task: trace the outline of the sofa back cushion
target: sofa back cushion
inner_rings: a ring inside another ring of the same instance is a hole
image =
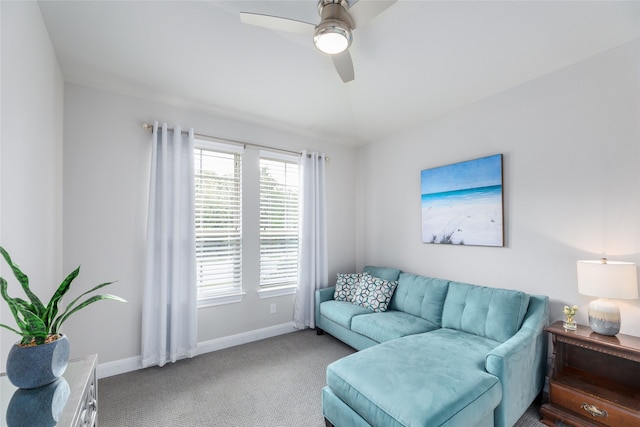
[[[401,311],[426,319],[439,326],[442,324],[442,314],[449,281],[421,276],[409,273],[401,273],[399,278],[397,287],[389,305],[389,309]]]
[[[383,267],[365,266],[362,273],[368,273],[372,276],[380,278],[385,280],[392,281],[397,281],[400,274],[400,270],[399,269]]]
[[[442,327],[459,330],[488,338],[500,342],[504,342],[515,334],[520,328],[529,305],[529,294],[518,291],[485,287],[450,281],[444,305]]]

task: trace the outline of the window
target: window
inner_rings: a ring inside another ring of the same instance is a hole
[[[240,149],[234,152],[234,148],[198,140],[194,151],[195,171],[195,211],[197,283],[199,304],[207,300],[215,297],[218,303],[223,302],[219,297],[232,296],[240,296],[242,292],[242,210],[241,202],[242,188],[242,155]]]
[[[280,288],[293,288],[297,287],[298,259],[298,226],[299,222],[298,201],[298,157],[286,156],[277,156],[272,153],[267,154],[261,153],[260,162],[260,286],[261,292],[269,289]]]
[[[217,142],[197,140],[194,152],[195,178],[195,212],[198,307],[240,302],[247,288],[256,290],[261,299],[294,293],[297,287],[298,263],[298,168],[298,156],[281,154]],[[248,234],[243,236],[243,230],[249,230]]]

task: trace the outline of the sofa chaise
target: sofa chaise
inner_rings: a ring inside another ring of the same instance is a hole
[[[547,337],[543,330],[548,323],[548,297],[532,295],[519,291],[486,287],[405,273],[395,269],[368,266],[362,272],[381,281],[397,284],[385,311],[374,311],[352,302],[334,299],[335,287],[316,290],[316,327],[319,333],[325,331],[359,351],[329,365],[326,372],[327,384],[322,393],[322,411],[328,426],[345,427],[382,427],[491,426],[508,427],[513,425],[542,391],[545,377],[547,353]]]

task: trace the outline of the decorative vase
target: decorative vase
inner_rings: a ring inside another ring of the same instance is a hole
[[[564,329],[573,331],[577,330],[577,322],[572,318],[567,318],[567,319],[563,321],[563,325]]]
[[[62,334],[57,340],[40,345],[24,347],[14,344],[8,354],[6,366],[7,376],[13,385],[22,389],[30,389],[40,387],[51,383],[58,379],[65,371],[69,360],[69,343],[67,337]]]

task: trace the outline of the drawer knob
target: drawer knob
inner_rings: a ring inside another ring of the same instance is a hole
[[[607,417],[608,413],[604,410],[599,409],[599,408],[594,405],[588,404],[583,402],[581,405],[582,409],[584,410],[591,415],[595,417]]]

